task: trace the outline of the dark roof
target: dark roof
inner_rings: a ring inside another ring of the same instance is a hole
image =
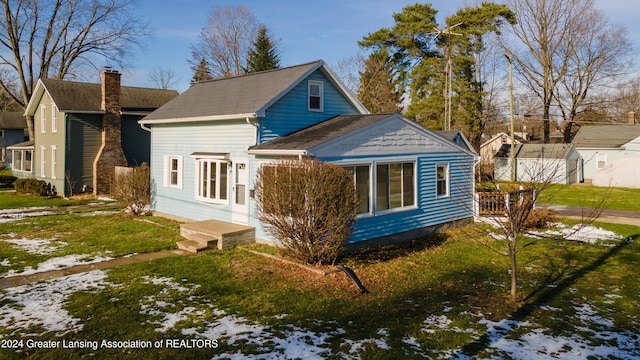
[[[201,82],[195,84],[179,96],[144,118],[142,122],[152,123],[159,120],[186,119],[196,119],[206,117],[227,117],[235,115],[250,116],[264,116],[262,113],[277,100],[315,70],[322,69],[329,78],[338,81],[330,72],[324,61],[320,60],[304,64],[262,72],[252,73],[244,75]],[[346,96],[351,98],[355,103],[359,103],[353,96],[344,90]],[[362,105],[362,112],[366,111]]]
[[[41,80],[47,91],[60,111],[65,112],[83,112],[104,111],[101,108],[101,84],[76,82],[48,79]],[[176,90],[170,90],[121,86],[121,106],[123,111],[152,111],[179,95]]]
[[[455,142],[456,138],[460,132],[460,130],[448,130],[444,131],[436,131],[436,133],[449,140]]]
[[[0,112],[0,129],[23,129],[27,128],[26,119],[22,112]]]
[[[290,134],[259,145],[253,146],[248,149],[252,150],[307,150],[331,140],[347,134],[359,129],[373,124],[394,115],[395,114],[359,114],[355,115],[340,115]]]
[[[558,159],[563,159],[567,157],[569,152],[573,145],[571,144],[534,144],[528,143],[526,144],[516,144],[514,148],[515,156],[517,158],[535,158]],[[497,152],[495,156],[498,157],[509,157],[511,145],[509,144],[503,144]]]
[[[620,125],[608,125],[582,126],[574,138],[572,142],[576,147],[583,148],[620,148],[621,146],[634,139],[640,137],[640,124],[622,124]]]

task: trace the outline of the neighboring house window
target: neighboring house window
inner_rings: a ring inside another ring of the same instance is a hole
[[[437,196],[449,196],[449,164],[445,163],[441,163],[437,165],[436,174],[436,178]]]
[[[33,151],[29,150],[25,150],[24,153],[24,160],[23,164],[24,166],[22,170],[26,172],[30,172],[32,171],[32,167]]]
[[[310,80],[308,83],[308,110],[312,111],[323,112],[323,82]]]
[[[56,159],[57,149],[55,145],[52,145],[51,148],[51,177],[52,179],[56,179]]]
[[[56,133],[57,131],[57,107],[56,105],[52,105],[52,120],[51,129],[52,133]]]
[[[40,151],[41,152],[40,157],[41,162],[40,164],[41,174],[40,174],[42,178],[45,178],[46,177],[46,173],[45,169],[46,165],[46,157],[45,159],[46,153],[46,148],[45,146],[41,146]]]
[[[220,159],[196,159],[196,173],[197,189],[196,198],[204,201],[216,203],[227,203],[228,199],[228,164],[226,160]]]
[[[358,214],[370,214],[370,165],[356,165],[354,166],[349,166],[344,168],[352,173],[357,196],[359,203]]]
[[[41,133],[46,133],[46,109],[45,105],[41,105]]]
[[[416,184],[414,166],[414,162],[406,162],[402,163],[376,164],[376,210],[379,211],[406,207],[415,205]]]
[[[607,161],[606,154],[602,154],[598,153],[597,155],[596,153],[597,159],[597,168],[600,169],[604,168],[607,164]]]
[[[165,156],[165,187],[173,187],[181,189],[182,187],[182,156]]]
[[[15,150],[17,151],[13,151],[13,159],[12,166],[13,170],[16,170],[21,171],[23,166],[22,157],[22,151],[19,151]]]

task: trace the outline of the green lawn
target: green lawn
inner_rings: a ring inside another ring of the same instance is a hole
[[[551,203],[565,205],[591,207],[595,206],[604,198],[604,208],[620,210],[640,211],[640,189],[599,187],[580,184],[565,185],[555,184],[545,190],[538,199],[543,203]]]
[[[638,329],[640,325],[640,284],[637,280],[640,228],[620,225],[597,224],[624,236],[628,239],[594,244],[542,240],[520,252],[520,301],[509,300],[509,262],[467,236],[465,231],[453,230],[436,237],[420,239],[403,246],[392,246],[347,256],[341,261],[353,269],[369,292],[361,295],[343,272],[323,276],[236,248],[222,251],[209,251],[196,256],[177,256],[95,272],[74,283],[68,280],[70,290],[63,290],[62,280],[0,292],[0,339],[71,341],[159,341],[164,346],[150,349],[54,349],[32,348],[20,352],[0,348],[1,359],[46,358],[192,359],[233,358],[252,354],[258,358],[360,358],[364,359],[445,358],[460,354],[473,358],[518,357],[494,348],[497,339],[517,339],[525,334],[556,339],[583,339],[588,346],[618,347],[638,357]],[[37,238],[53,237],[68,244],[50,257],[71,253],[102,253],[123,254],[170,247],[178,238],[177,223],[151,217],[159,226],[114,214],[81,217],[78,213],[34,218],[0,225],[1,239],[24,237]],[[25,328],[3,320],[21,298],[41,290],[55,304],[61,293],[70,292],[60,304],[74,321],[55,331],[34,320]],[[215,339],[215,346],[169,349],[167,339],[205,339]],[[2,245],[0,255],[13,263],[43,261]],[[576,345],[568,340],[563,352]],[[250,245],[251,249],[262,250],[264,245]],[[624,335],[632,344],[619,342]]]
[[[84,205],[92,203],[104,203],[104,201],[97,200],[89,197],[81,199],[67,199],[59,197],[41,197],[17,194],[12,191],[0,191],[0,210],[5,209],[10,209],[34,207],[52,207],[63,206]]]

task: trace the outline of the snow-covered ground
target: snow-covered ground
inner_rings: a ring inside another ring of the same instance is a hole
[[[149,325],[161,334],[179,326],[184,336],[220,341],[240,347],[249,345],[261,355],[249,355],[238,352],[220,357],[236,359],[274,359],[289,358],[322,359],[330,356],[329,344],[339,340],[344,346],[339,356],[358,358],[359,351],[374,346],[382,349],[389,348],[390,333],[383,327],[365,339],[351,339],[349,332],[330,321],[316,321],[324,331],[320,332],[293,325],[266,325],[219,309],[214,301],[196,296],[198,286],[168,277],[145,276],[136,281],[151,285],[159,285],[157,294],[139,298],[140,313],[149,317]],[[518,359],[554,358],[559,359],[613,358],[625,359],[640,358],[640,332],[622,331],[613,325],[613,320],[591,303],[586,301],[575,305],[570,314],[562,314],[566,310],[543,306],[539,308],[546,316],[564,319],[575,326],[576,331],[572,335],[559,336],[530,319],[522,321],[510,319],[491,320],[482,313],[454,313],[452,308],[444,304],[441,312],[424,318],[420,331],[423,335],[444,332],[463,333],[472,337],[489,339],[487,350],[496,359],[507,356]],[[85,319],[76,318],[67,312],[65,305],[72,294],[79,291],[98,292],[108,288],[118,288],[126,285],[112,283],[108,279],[109,270],[96,270],[36,283],[0,290],[0,327],[11,338],[35,336],[50,332],[57,336],[82,330]],[[617,234],[593,227],[573,228],[557,225],[553,231],[531,234],[538,236],[565,236],[574,241],[594,242],[600,240],[623,240]],[[17,239],[15,234],[5,234],[0,240],[28,252],[38,254],[51,254],[66,243],[54,239]],[[25,274],[111,259],[105,256],[71,255],[63,257],[52,258],[38,265],[36,269],[28,268],[19,273],[11,271],[6,276]],[[454,359],[471,359],[460,349],[449,349],[436,354],[430,349],[423,348],[417,338],[408,335],[400,340],[416,354]],[[454,325],[453,319],[462,316],[472,319],[466,326]],[[0,219],[13,215],[17,216],[21,213],[2,211]],[[0,266],[10,266],[11,258],[0,261]],[[612,302],[618,295],[613,293],[608,296]],[[286,319],[287,315],[282,313],[277,319]],[[42,209],[41,214],[47,214],[46,209]]]
[[[233,344],[253,345],[260,355],[249,355],[240,353],[225,354],[221,357],[236,359],[273,359],[290,358],[323,359],[331,355],[328,345],[337,339],[343,343],[344,356],[358,359],[358,351],[373,345],[382,349],[389,348],[389,331],[383,327],[365,340],[352,340],[344,329],[331,322],[322,322],[323,333],[291,325],[272,327],[218,309],[213,301],[193,295],[197,287],[168,277],[147,277],[138,279],[141,283],[161,285],[157,294],[140,298],[140,314],[150,315],[149,324],[162,334],[179,324],[183,335],[190,338],[207,339]],[[576,326],[576,333],[566,336],[553,335],[552,330],[541,327],[532,321],[518,321],[507,319],[494,321],[487,319],[483,313],[454,313],[444,303],[441,314],[429,316],[424,319],[421,332],[428,334],[443,332],[465,333],[477,338],[484,337],[489,339],[487,350],[496,359],[508,356],[519,359],[537,359],[544,358],[567,359],[606,358],[630,359],[640,357],[640,341],[637,333],[616,329],[612,321],[588,303],[574,306],[575,315],[561,314],[561,308],[540,307],[550,317],[572,317],[568,320]],[[107,280],[108,270],[97,270],[3,290],[3,304],[0,308],[0,324],[11,337],[39,336],[48,331],[60,336],[68,332],[83,330],[83,320],[71,316],[65,309],[65,303],[71,294],[78,291],[97,292],[109,287],[121,287]],[[407,336],[401,340],[417,354],[434,356],[432,350],[422,348],[415,337]],[[471,359],[460,349],[453,349],[437,354],[452,359]],[[468,329],[456,326],[448,316],[462,315],[471,319]],[[41,329],[42,333],[23,333],[24,329]],[[172,292],[183,294],[173,297]]]

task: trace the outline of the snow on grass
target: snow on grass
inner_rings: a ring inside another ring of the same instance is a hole
[[[553,228],[543,231],[534,231],[527,233],[530,235],[541,237],[559,238],[571,241],[584,242],[594,244],[600,241],[619,241],[624,239],[623,237],[611,231],[596,227],[591,225],[577,224],[570,227],[561,223],[552,224]]]
[[[33,254],[40,255],[46,255],[51,254],[55,252],[60,248],[68,244],[62,241],[58,241],[54,238],[46,239],[31,239],[23,238],[17,239],[12,239],[3,240],[4,242],[10,244],[14,247],[16,247],[23,251]]]
[[[38,267],[34,269],[30,266],[25,267],[23,271],[10,270],[5,276],[6,277],[27,275],[44,272],[69,268],[78,265],[83,265],[101,262],[113,259],[112,257],[87,255],[87,254],[75,254],[52,258],[38,264]]]
[[[0,210],[0,223],[5,223],[12,222],[24,219],[30,217],[35,217],[55,214],[55,211],[30,211],[24,213],[25,209],[12,209],[8,210]],[[26,210],[36,209],[34,208],[28,208]]]
[[[95,290],[104,288],[106,284],[104,280],[106,276],[103,271],[98,270],[89,272],[68,276],[43,282],[5,289],[2,294],[3,304],[0,308],[0,327],[10,331],[12,336],[18,334],[24,336],[41,335],[39,334],[27,334],[22,331],[29,329],[39,329],[43,332],[55,332],[58,336],[70,331],[83,329],[78,319],[74,318],[63,308],[68,297],[75,292]]]

